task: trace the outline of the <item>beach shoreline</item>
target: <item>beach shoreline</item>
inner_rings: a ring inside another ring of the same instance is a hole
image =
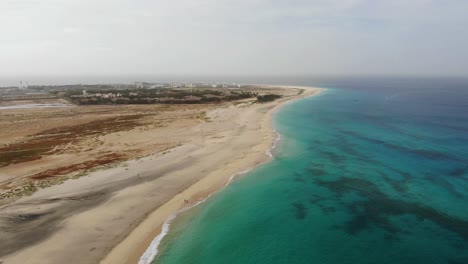
[[[160,106],[128,106],[126,111],[134,112],[158,110],[155,121],[148,116],[144,124],[127,131],[113,131],[97,138],[110,143],[109,148],[115,150],[119,147],[123,150],[135,142],[142,146],[148,143],[147,152],[155,147],[159,149],[148,155],[123,162],[113,166],[91,171],[86,175],[64,181],[59,184],[40,189],[30,195],[0,206],[0,226],[9,231],[2,232],[9,246],[1,248],[0,263],[63,263],[72,259],[74,263],[137,263],[150,244],[160,232],[166,219],[180,210],[204,200],[211,194],[223,188],[239,173],[255,167],[271,158],[268,153],[278,134],[272,127],[272,115],[288,102],[305,97],[319,94],[323,89],[319,88],[290,86],[254,86],[264,93],[281,93],[283,98],[267,103],[259,104],[252,100],[218,105],[209,105],[203,108],[178,109],[167,112]],[[97,113],[106,109],[98,106]],[[15,165],[8,168],[23,167]]]
[[[324,88],[293,86],[273,86],[269,85],[268,87],[275,88],[285,88],[304,89],[302,93],[292,98],[285,98],[276,102],[272,108],[262,117],[262,130],[265,134],[261,144],[264,149],[264,154],[253,167],[245,168],[239,168],[239,171],[226,177],[225,175],[216,177],[224,182],[224,184],[214,183],[212,178],[208,176],[191,186],[181,193],[172,198],[170,201],[154,211],[144,220],[120,243],[100,262],[101,264],[120,263],[132,263],[147,264],[151,263],[158,254],[159,246],[165,236],[170,230],[171,223],[179,214],[187,211],[205,202],[214,194],[220,191],[239,176],[246,174],[257,167],[269,161],[273,158],[272,152],[280,138],[280,134],[273,128],[273,116],[278,112],[286,105],[300,99],[311,96],[316,96],[323,92]],[[181,200],[185,196],[195,197],[195,201],[178,207],[173,205]],[[256,153],[257,157],[262,154]]]

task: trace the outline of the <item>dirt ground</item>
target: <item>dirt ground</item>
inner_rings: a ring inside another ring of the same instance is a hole
[[[8,109],[0,111],[0,199],[19,197],[34,191],[39,188],[58,183],[70,177],[76,177],[93,169],[144,156],[153,153],[163,151],[184,143],[184,135],[179,132],[173,133],[181,127],[189,128],[199,123],[208,121],[205,115],[207,110],[222,105],[141,105],[115,106],[75,106],[51,108],[25,109]]]

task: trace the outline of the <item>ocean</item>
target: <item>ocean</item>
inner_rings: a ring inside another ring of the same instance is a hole
[[[204,203],[177,218],[159,248],[160,252],[153,263],[163,264],[198,263],[208,264],[227,263],[290,263],[319,263],[323,264],[348,263],[425,263],[468,263],[468,81],[444,79],[398,80],[368,79],[324,84],[328,89],[319,96],[300,100],[286,106],[274,117],[275,127],[281,135],[272,160],[238,179]]]

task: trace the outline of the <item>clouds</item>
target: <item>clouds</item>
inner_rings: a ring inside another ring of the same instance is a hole
[[[23,74],[202,74],[323,74],[463,74],[468,72],[468,54],[464,48],[468,43],[468,32],[465,26],[468,22],[463,10],[468,10],[468,2],[463,0],[444,1],[440,0],[295,0],[291,1],[271,0],[174,0],[124,0],[5,0],[0,2],[0,75]]]

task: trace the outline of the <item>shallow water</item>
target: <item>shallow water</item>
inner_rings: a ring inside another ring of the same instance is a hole
[[[446,89],[442,87],[410,87],[381,85],[381,89],[362,88],[330,89],[320,96],[305,99],[284,107],[275,118],[275,126],[283,137],[276,148],[274,160],[258,168],[236,181],[202,205],[177,219],[160,248],[161,252],[154,262],[166,264],[179,263],[423,263],[468,263],[468,89]]]

